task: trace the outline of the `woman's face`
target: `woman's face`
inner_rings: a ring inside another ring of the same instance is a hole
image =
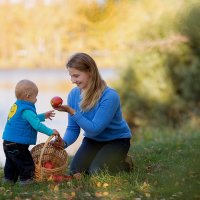
[[[74,68],[68,68],[69,72],[69,74],[71,78],[72,83],[76,84],[78,88],[79,87],[82,91],[83,90],[88,86],[88,83],[90,78],[90,74],[91,73],[87,72],[80,71]]]

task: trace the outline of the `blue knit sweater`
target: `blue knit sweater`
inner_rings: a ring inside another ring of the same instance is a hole
[[[68,125],[63,139],[67,144],[68,146],[75,142],[78,137],[80,133],[80,129],[83,129],[84,133],[83,132],[84,136],[97,141],[109,141],[122,138],[131,138],[131,132],[129,127],[122,115],[119,95],[115,90],[108,87],[103,92],[101,97],[95,106],[95,107],[88,111],[84,112],[80,110],[79,104],[81,99],[81,95],[80,90],[77,86],[68,94],[68,105],[72,107],[77,112],[72,116],[68,113]]]

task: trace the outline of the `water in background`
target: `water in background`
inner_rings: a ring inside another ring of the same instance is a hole
[[[0,70],[0,166],[3,166],[5,161],[5,156],[3,150],[2,139],[2,135],[3,131],[7,118],[7,116],[11,106],[16,100],[14,90],[17,82],[22,79],[29,79],[35,82],[39,89],[39,93],[37,99],[36,105],[37,113],[42,113],[52,109],[50,103],[50,99],[54,96],[59,96],[63,98],[64,102],[66,102],[68,93],[70,88],[74,86],[71,85],[70,78],[65,69],[61,70],[62,69],[56,70],[49,70],[45,69],[33,70],[19,69],[17,70]],[[43,123],[51,128],[56,128],[60,133],[63,137],[67,124],[67,113],[55,111],[56,115],[52,120],[47,120]],[[112,80],[117,77],[115,72],[111,69],[106,69],[100,71],[104,80],[108,81]],[[79,146],[82,138],[82,134],[81,133],[78,139],[73,145],[66,149],[69,155],[74,155],[74,154]],[[38,132],[37,144],[46,141],[48,137],[47,135]],[[31,145],[30,149],[33,147]]]

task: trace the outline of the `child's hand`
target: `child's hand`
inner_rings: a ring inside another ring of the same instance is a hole
[[[55,115],[55,114],[54,110],[51,110],[45,113],[45,119],[49,119],[52,120],[52,117],[56,116]]]
[[[56,136],[56,138],[59,137],[60,137],[60,136],[59,132],[55,129],[53,129],[54,133],[52,134]]]
[[[60,138],[60,134],[56,135],[56,136],[55,140],[52,140],[51,143],[52,144],[56,146],[64,148],[66,144],[65,143],[61,137]]]

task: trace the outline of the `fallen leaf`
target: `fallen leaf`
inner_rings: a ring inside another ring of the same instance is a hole
[[[58,192],[59,190],[59,186],[57,185],[55,185],[54,190],[54,192]]]
[[[145,196],[148,198],[151,196],[150,193],[145,193]]]
[[[67,193],[62,193],[62,197],[68,200],[71,198],[72,199],[71,195],[70,195]]]
[[[99,187],[101,187],[101,182],[97,182],[96,186]]]
[[[86,197],[91,197],[91,194],[89,192],[85,192],[84,195]]]
[[[144,192],[148,192],[150,188],[150,185],[148,183],[144,182],[143,185],[140,186],[140,190]]]
[[[55,187],[56,186],[58,185],[54,183],[50,184],[49,183],[48,188],[52,191],[54,191]]]
[[[105,188],[109,186],[109,184],[108,183],[104,183],[103,186]]]
[[[99,198],[100,197],[102,197],[102,193],[101,192],[97,192],[96,191],[95,196]]]
[[[71,192],[71,196],[74,197],[76,196],[76,193],[75,192]]]
[[[109,194],[109,192],[103,192],[103,196],[108,196]]]
[[[47,181],[53,181],[53,176],[52,175],[48,177],[50,178],[47,179]]]

